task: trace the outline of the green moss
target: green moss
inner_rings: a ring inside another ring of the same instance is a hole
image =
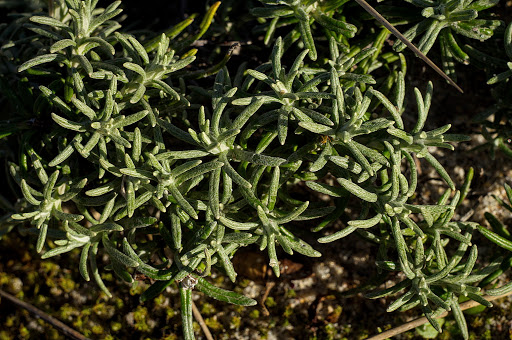
[[[68,304],[64,304],[59,310],[59,314],[61,319],[66,320],[71,320],[73,316],[79,314],[78,310],[77,310],[72,306]]]
[[[144,332],[149,332],[151,329],[147,322],[149,319],[149,314],[147,308],[142,306],[138,306],[134,312],[133,312],[135,324],[134,323],[134,328],[139,331]]]
[[[296,293],[294,289],[288,289],[286,292],[286,297],[288,298],[292,298],[296,297]]]
[[[92,309],[95,314],[102,318],[110,318],[115,312],[115,307],[107,304],[105,303],[97,303]]]
[[[267,297],[265,301],[265,305],[270,308],[276,306],[276,302],[275,302],[274,298],[269,296],[270,297]]]
[[[246,308],[248,307],[237,305],[233,305],[233,309],[235,313],[240,314],[244,313]]]
[[[360,340],[368,338],[370,335],[370,334],[368,330],[364,330],[359,334],[357,339],[361,339]]]
[[[238,316],[233,316],[231,319],[230,324],[230,328],[232,329],[236,329],[240,328],[241,324],[241,318]]]
[[[81,315],[86,316],[90,316],[92,313],[92,308],[84,308],[83,310],[82,308]]]
[[[276,319],[273,319],[273,318],[269,320],[269,325],[268,323],[269,329],[270,329],[275,327],[277,323]]]
[[[113,332],[119,332],[122,328],[122,324],[120,322],[112,321],[110,324],[110,330]]]
[[[4,285],[8,284],[9,280],[10,282],[10,278],[9,274],[8,274],[4,272],[0,272],[0,285]]]
[[[219,322],[216,316],[209,318],[207,318],[204,320],[209,329],[216,331],[219,331],[223,329],[223,325]]]
[[[25,296],[25,292],[21,290],[22,291],[20,291],[15,294],[15,298],[16,297],[19,299],[24,300]]]
[[[59,285],[57,281],[57,278],[60,271],[60,266],[52,262],[48,261],[44,261],[40,263],[40,266],[42,274],[45,278],[45,284],[50,288],[58,287]]]
[[[214,284],[218,286],[221,286],[224,282],[224,276],[218,275],[220,276],[217,276],[214,280]]]
[[[246,288],[251,282],[251,280],[247,279],[242,279],[239,283],[238,285],[243,288]]]
[[[288,306],[287,305],[283,314],[284,317],[286,318],[290,317],[293,313],[294,312],[293,308],[289,305]]]
[[[46,339],[51,340],[57,340],[62,338],[62,336],[57,329],[56,329],[52,327],[50,328],[46,327],[47,329],[45,329],[45,335]]]
[[[212,304],[206,302],[201,306],[201,310],[200,310],[202,315],[211,315],[216,313],[216,309],[215,308]]]
[[[103,281],[112,282],[114,281],[114,277],[112,273],[108,272],[103,272],[102,274],[101,272],[101,277]]]
[[[350,335],[352,333],[352,329],[353,330],[351,325],[342,325],[342,334],[346,335]]]
[[[39,283],[36,283],[33,288],[33,295],[34,293],[36,295],[36,299],[39,295],[39,293],[41,286]],[[37,276],[37,280],[39,280],[39,276]]]
[[[90,337],[92,334],[91,328],[89,327],[85,327],[85,328],[81,330],[82,334],[87,337]]]
[[[50,261],[44,261],[40,263],[40,267],[43,272],[48,276],[55,276],[59,273],[60,269],[60,266]]]
[[[93,334],[99,335],[104,333],[104,330],[102,326],[97,324],[92,326],[91,330]]]
[[[61,289],[67,293],[69,293],[75,289],[76,284],[72,279],[65,277],[63,277],[58,280],[58,285]]]
[[[24,280],[24,284],[29,285],[33,285],[37,282],[39,277],[38,273],[34,271],[27,272]]]
[[[29,338],[30,334],[30,331],[23,325],[22,324],[19,328],[19,335],[22,339],[27,338]]]
[[[7,318],[4,324],[6,328],[7,327],[11,327],[15,325],[16,317],[12,315],[8,317]]]
[[[200,325],[196,322],[194,320],[193,325],[194,334],[197,334],[202,331]],[[206,320],[205,321],[206,323]]]
[[[97,315],[101,315],[103,312],[105,308],[105,303],[103,302],[101,302],[96,304],[92,307],[92,311]]]
[[[168,321],[176,315],[176,312],[171,308],[167,308],[166,311],[166,321]]]
[[[77,329],[77,330],[81,330],[83,327],[83,318],[81,316],[77,316],[79,317],[77,318],[73,321],[73,327]]]
[[[485,324],[488,325],[492,325],[494,320],[495,319],[491,316],[485,319]]]
[[[165,302],[165,296],[162,294],[159,295],[153,300],[156,307],[157,305],[158,307],[164,304]]]
[[[482,327],[484,324],[484,318],[481,316],[476,316],[471,322],[471,327],[476,328]]]
[[[114,305],[116,309],[122,309],[124,307],[124,303],[122,299],[118,297],[114,297],[111,301]]]
[[[326,339],[334,339],[337,334],[337,330],[335,326],[332,324],[329,323],[324,326],[324,330],[326,334],[325,340]]]
[[[260,315],[260,311],[256,309],[254,309],[249,313],[249,317],[253,319],[259,319]]]
[[[55,281],[53,277],[48,277],[50,278],[46,278],[45,282],[46,286],[48,286],[50,288],[56,288],[58,285],[56,281]]]

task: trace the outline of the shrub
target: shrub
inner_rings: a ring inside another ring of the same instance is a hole
[[[403,273],[403,279],[392,287],[367,293],[372,298],[404,292],[387,310],[405,310],[418,306],[436,329],[441,331],[435,317],[451,309],[465,338],[469,333],[458,302],[461,295],[488,306],[479,287],[473,285],[496,270],[497,262],[483,268],[476,267],[477,245],[471,242],[476,223],[452,221],[456,208],[468,193],[471,174],[459,190],[429,147],[455,149],[451,143],[467,140],[465,136],[447,133],[450,124],[431,130],[424,129],[433,96],[433,83],[427,83],[424,93],[415,87],[416,122],[409,128],[402,116],[413,117],[406,104],[405,57],[382,50],[388,32],[374,26],[360,30],[345,21],[344,10],[356,10],[343,1],[265,1],[251,10],[264,24],[266,44],[273,42],[269,60],[250,68],[244,63],[234,72],[225,67],[232,51],[218,64],[204,69],[195,62],[197,49],[193,48],[211,24],[220,2],[212,4],[196,31],[190,30],[193,19],[189,18],[159,35],[122,32],[119,20],[120,0],[101,10],[94,0],[55,1],[50,15],[23,16],[2,28],[2,99],[11,105],[3,114],[2,137],[8,168],[19,198],[4,218],[5,231],[16,225],[37,235],[37,250],[47,258],[81,248],[79,270],[85,280],[93,278],[106,295],[110,295],[101,278],[98,255],[108,255],[109,266],[121,280],[131,283],[136,271],[156,281],[141,297],[142,301],[154,298],[174,281],[180,286],[184,338],[193,338],[191,290],[196,289],[215,299],[241,305],[254,305],[257,301],[217,287],[206,280],[213,266],[235,281],[237,276],[231,260],[238,249],[254,244],[267,253],[270,267],[280,276],[279,251],[314,257],[322,255],[299,236],[303,232],[291,222],[314,220],[313,232],[319,232],[352,208],[345,228],[317,236],[320,243],[332,242],[353,233],[379,245],[376,265],[381,270]],[[414,157],[426,159],[448,187],[437,203],[415,204],[417,170]],[[457,32],[494,28],[474,19],[476,11],[494,5],[478,3],[464,8],[469,21],[448,26]],[[314,199],[317,194],[332,196],[328,207]],[[272,38],[287,25],[292,25],[285,37]],[[449,28],[442,36],[452,39]],[[432,35],[428,39],[430,46],[436,38]]]

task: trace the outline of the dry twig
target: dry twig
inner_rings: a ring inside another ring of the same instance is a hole
[[[207,340],[214,340],[214,339],[209,329],[201,315],[200,312],[194,302],[192,300],[192,311],[194,316],[196,320],[199,324]]]
[[[89,340],[89,339],[75,330],[71,328],[57,319],[51,316],[32,305],[19,299],[12,295],[0,289],[0,296],[8,300],[18,306],[23,308],[37,317],[42,319],[50,324],[64,335],[72,339],[79,340]]]

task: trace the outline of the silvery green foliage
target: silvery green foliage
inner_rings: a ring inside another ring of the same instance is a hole
[[[391,3],[378,9],[386,17],[396,24],[415,24],[404,32],[404,36],[415,44],[426,55],[438,40],[439,43],[443,69],[449,76],[455,79],[454,60],[466,64],[471,60],[469,56],[461,47],[461,43],[466,38],[482,41],[489,39],[493,35],[496,28],[501,25],[501,21],[488,18],[482,12],[496,5],[498,0],[465,1],[461,0],[404,0],[415,7],[408,7]],[[404,43],[397,41],[394,46],[395,51],[403,51],[406,47]]]
[[[300,36],[301,40],[308,52],[309,57],[312,61],[317,59],[317,52],[311,26],[313,22],[316,22],[322,27],[329,32],[329,36],[344,37],[349,38],[353,37],[357,31],[356,27],[342,19],[332,18],[337,14],[336,9],[340,8],[345,1],[334,0],[321,2],[316,0],[259,0],[265,7],[257,7],[252,10],[251,13],[259,18],[272,18],[269,24],[266,28],[265,43],[268,44],[275,32],[276,28],[293,24],[295,25],[295,29],[287,36],[286,40],[296,40]]]
[[[211,285],[202,278],[195,277],[193,272],[203,261],[209,267],[219,261],[231,265],[229,258],[238,247],[245,244],[251,235],[246,233],[234,234],[226,232],[211,218],[205,218],[206,203],[190,194],[208,188],[209,174],[220,169],[225,163],[200,155],[173,155],[166,143],[177,143],[166,130],[176,131],[170,120],[183,117],[183,109],[191,105],[185,97],[185,84],[176,78],[177,87],[173,85],[172,74],[183,69],[193,62],[195,50],[186,51],[187,47],[202,35],[211,21],[218,4],[212,6],[195,35],[180,34],[193,20],[186,20],[160,36],[142,43],[132,35],[119,32],[120,24],[113,19],[121,12],[118,0],[105,9],[96,8],[96,1],[60,1],[52,16],[32,16],[27,27],[38,35],[30,37],[30,41],[37,39],[40,49],[14,55],[22,41],[2,47],[14,51],[3,60],[8,64],[25,59],[17,71],[30,77],[30,92],[35,94],[31,124],[24,118],[21,132],[41,124],[45,129],[21,134],[19,164],[10,163],[9,168],[15,182],[19,184],[24,198],[18,205],[18,213],[12,214],[11,223],[30,222],[38,235],[37,250],[43,251],[47,236],[55,238],[55,248],[45,251],[43,259],[81,248],[79,268],[85,280],[94,279],[107,296],[111,296],[101,278],[97,262],[98,251],[109,255],[111,269],[123,280],[133,283],[132,268],[159,282],[196,282],[181,286],[190,291],[194,287],[214,298],[242,305],[253,305],[256,301]],[[167,259],[162,251],[167,245],[174,251],[175,259]],[[10,123],[3,137],[18,132],[18,127]],[[154,242],[146,242],[145,234],[154,234],[159,236]],[[157,251],[160,263],[152,263],[148,260]],[[192,307],[184,294],[184,306]],[[195,142],[187,132],[184,140]],[[217,243],[209,241],[212,231]],[[185,52],[178,56],[174,47]],[[181,227],[185,232],[182,244]],[[184,315],[184,321],[192,316]]]
[[[468,331],[457,301],[461,294],[488,306],[477,287],[471,286],[495,267],[474,271],[478,248],[470,245],[474,224],[451,221],[455,208],[468,190],[469,180],[459,192],[446,171],[430,152],[429,147],[454,148],[449,142],[464,140],[464,136],[448,134],[449,125],[428,131],[424,128],[434,91],[430,82],[424,94],[415,88],[417,120],[411,129],[403,123],[405,89],[404,68],[387,79],[394,91],[390,96],[371,87],[376,83],[372,75],[356,73],[357,69],[374,70],[377,47],[362,50],[348,47],[331,37],[329,41],[329,54],[313,68],[304,63],[307,53],[314,60],[312,44],[285,64],[286,42],[277,37],[269,61],[249,70],[240,69],[233,79],[225,68],[218,71],[212,87],[200,90],[207,98],[192,104],[183,75],[195,58],[187,47],[205,31],[218,5],[214,5],[206,15],[197,34],[183,33],[192,20],[185,21],[157,38],[143,40],[118,30],[119,0],[104,9],[96,8],[96,1],[59,1],[53,16],[32,16],[28,28],[36,33],[40,53],[36,56],[14,58],[20,65],[18,71],[30,79],[27,84],[33,95],[33,118],[45,128],[24,135],[11,130],[20,150],[18,159],[8,166],[23,195],[10,219],[31,225],[38,236],[37,248],[45,258],[81,249],[79,268],[84,280],[94,279],[105,294],[110,295],[101,279],[97,261],[98,253],[107,254],[113,271],[122,279],[131,283],[135,271],[157,281],[141,296],[143,301],[157,295],[173,282],[179,282],[185,338],[193,338],[191,292],[195,288],[216,299],[242,305],[253,305],[256,301],[211,285],[204,278],[215,265],[235,282],[237,274],[230,259],[239,248],[254,244],[268,254],[269,264],[277,277],[280,273],[278,252],[316,257],[322,255],[297,235],[302,233],[292,223],[323,218],[314,230],[319,231],[344,214],[347,203],[360,208],[344,228],[319,238],[319,243],[332,242],[354,232],[379,245],[378,265],[381,269],[404,273],[405,279],[387,290],[370,293],[373,298],[407,290],[388,310],[407,309],[418,305],[436,328],[435,316],[445,310],[453,310],[465,337]],[[436,205],[411,204],[417,184],[416,156],[431,164],[449,188]],[[305,184],[311,191],[333,197],[331,205],[308,201],[294,192]],[[292,5],[315,16],[314,2],[281,2],[275,4],[288,16]],[[55,247],[46,249],[46,236],[55,238]]]
[[[512,237],[508,228],[508,226],[504,225],[496,216],[486,211],[485,216],[492,230],[490,230],[482,226],[477,226],[480,233],[498,246],[508,251],[506,257],[499,259],[502,259],[500,266],[495,271],[491,273],[478,285],[484,287],[492,283],[504,272],[512,266],[512,241]],[[512,211],[512,189],[509,185],[505,183],[504,188],[506,192],[508,203],[503,201],[497,197],[495,198],[501,206],[509,211]],[[503,286],[487,290],[487,293],[491,295],[502,295],[512,291],[512,283],[509,282]]]

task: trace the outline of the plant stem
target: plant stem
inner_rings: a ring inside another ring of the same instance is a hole
[[[182,319],[183,327],[183,336],[185,340],[194,340],[195,338],[193,329],[192,318],[192,298],[191,289],[185,288],[180,284],[181,308]]]

